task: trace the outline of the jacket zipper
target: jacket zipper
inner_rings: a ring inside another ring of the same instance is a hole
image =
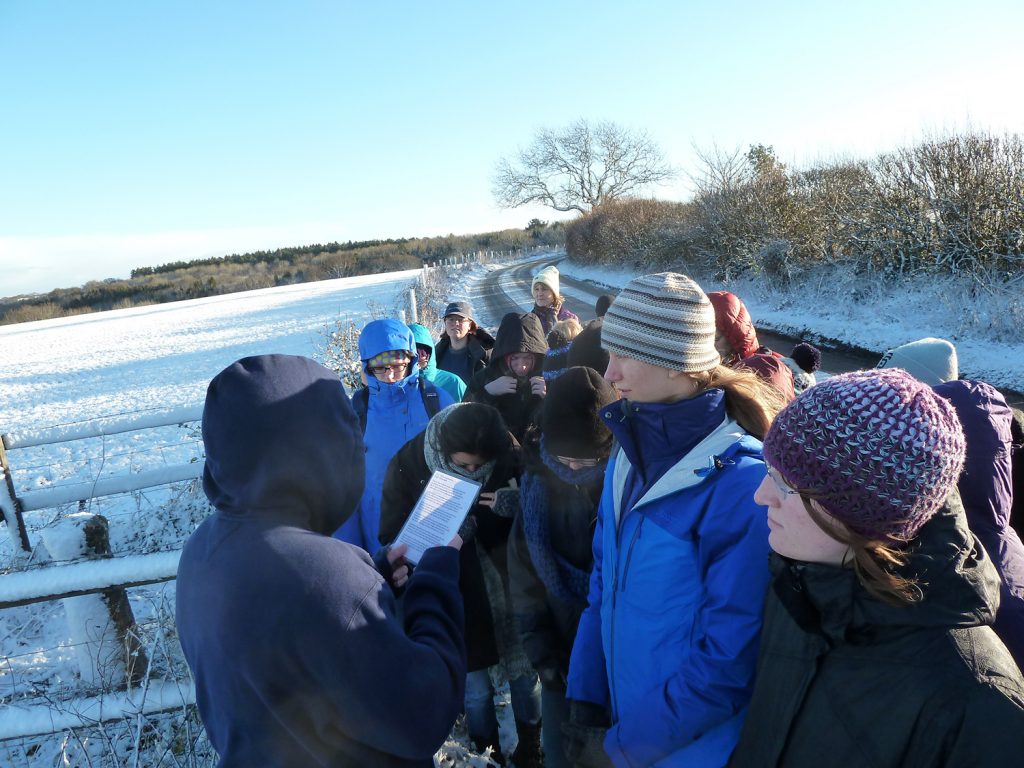
[[[614,573],[613,582],[612,611],[610,631],[609,667],[609,687],[613,720],[618,721],[617,699],[614,682],[616,626],[617,606],[617,594],[620,590],[619,583],[619,570],[616,566]],[[640,536],[644,520],[642,514],[631,539],[622,571],[621,591],[625,590],[632,553],[635,545]],[[621,542],[621,524],[616,533],[616,552],[618,552]]]

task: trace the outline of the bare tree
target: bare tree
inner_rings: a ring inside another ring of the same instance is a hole
[[[527,149],[520,151],[513,161],[503,157],[498,163],[493,180],[493,193],[500,207],[513,208],[532,203],[540,203],[559,211],[589,212],[597,206],[638,192],[647,185],[661,183],[673,177],[676,173],[665,161],[659,148],[643,131],[635,132],[611,122],[603,122],[592,126],[587,120],[578,120],[562,130],[542,129]]]

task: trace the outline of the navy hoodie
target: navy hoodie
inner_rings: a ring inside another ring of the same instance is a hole
[[[179,566],[176,609],[179,638],[194,678],[200,715],[222,766],[429,766],[462,708],[465,671],[462,601],[458,589],[458,552],[448,547],[429,549],[406,588],[404,629],[396,617],[393,595],[365,551],[329,536],[353,511],[363,490],[363,452],[359,423],[336,375],[306,357],[274,355],[241,359],[220,373],[209,385],[203,419],[205,454],[204,490],[216,510],[187,541]]]

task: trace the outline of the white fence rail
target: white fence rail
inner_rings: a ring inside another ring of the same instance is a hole
[[[202,475],[203,465],[201,461],[79,483],[58,486],[17,494],[13,482],[8,451],[166,426],[188,424],[202,419],[202,405],[186,405],[167,410],[135,413],[58,426],[42,430],[15,432],[0,435],[0,469],[3,473],[6,489],[0,489],[0,512],[22,550],[29,553],[32,547],[24,522],[23,512],[52,508],[68,503],[153,487],[170,483],[195,479]]]
[[[76,697],[55,707],[51,701],[8,702],[0,708],[0,741],[40,736],[107,722],[185,708],[195,703],[195,692],[190,680],[145,680],[146,656],[139,643],[125,589],[175,580],[181,551],[170,551],[112,557],[104,517],[82,513],[62,517],[59,525],[89,530],[81,550],[86,558],[5,573],[0,579],[0,610],[54,600],[62,600],[83,679],[103,688],[101,693]],[[16,494],[7,451],[199,421],[202,415],[202,406],[185,406],[164,411],[134,414],[0,436],[0,467],[5,477],[0,486],[0,508],[18,547],[32,551],[22,513],[201,477],[204,463],[199,461]],[[76,554],[80,549],[61,528],[56,539]],[[49,536],[59,529],[47,527],[42,532],[52,556],[58,556]],[[97,619],[95,602],[110,620]],[[91,636],[101,624],[105,640]],[[102,670],[90,678],[85,667]],[[110,656],[123,656],[112,665]]]

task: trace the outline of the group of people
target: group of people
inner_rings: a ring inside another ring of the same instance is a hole
[[[199,712],[223,765],[428,766],[461,712],[477,752],[516,766],[941,766],[1014,764],[1024,747],[1024,548],[1012,526],[1015,413],[988,384],[959,379],[953,345],[929,338],[887,352],[877,369],[824,377],[817,348],[800,343],[785,357],[761,345],[744,302],[729,292],[706,293],[690,277],[672,272],[640,276],[596,305],[598,318],[584,325],[568,310],[552,265],[534,276],[532,311],[505,315],[493,336],[481,328],[468,301],[449,302],[437,341],[427,328],[382,318],[366,325],[358,342],[365,386],[347,397],[336,376],[307,358],[273,355],[241,359],[210,382],[204,414],[205,490],[216,511],[191,536],[178,567],[178,635],[195,680]],[[482,489],[457,536],[412,563],[395,540],[431,476],[440,471],[475,481]],[[508,680],[517,743],[502,744],[494,702],[495,680]]]

